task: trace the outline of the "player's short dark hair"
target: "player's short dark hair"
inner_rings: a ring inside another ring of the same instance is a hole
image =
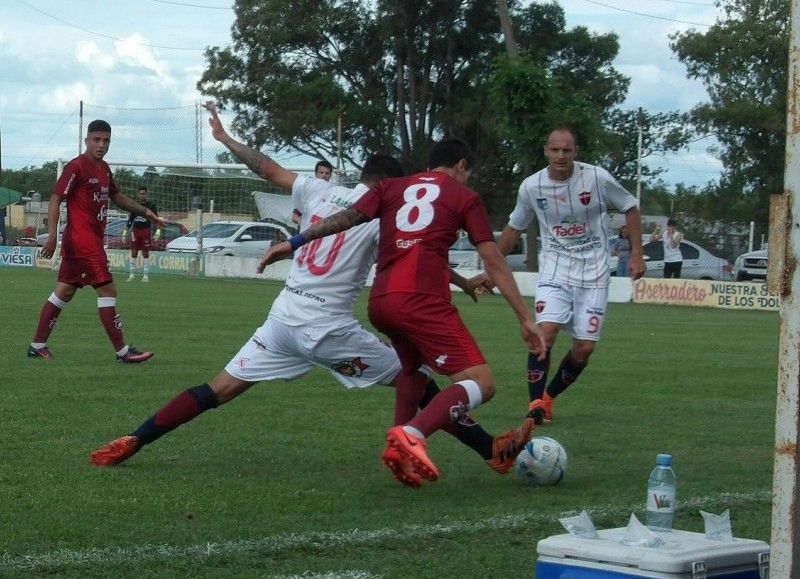
[[[142,191],[142,190],[146,192],[148,191],[148,189],[146,185],[139,185],[137,189],[137,191]]]
[[[333,167],[331,163],[324,159],[317,162],[314,169],[315,174],[320,167],[324,167],[328,168],[331,172],[333,171]]]
[[[675,220],[671,218],[669,220],[668,218],[667,225],[670,226],[677,226],[677,224]]]
[[[434,144],[430,150],[428,157],[427,166],[428,169],[433,169],[440,166],[447,167],[453,167],[459,163],[462,159],[466,160],[467,165],[467,169],[471,169],[475,163],[475,157],[470,148],[464,141],[456,138],[446,138]]]
[[[405,174],[401,163],[395,158],[389,155],[381,154],[374,154],[369,157],[363,166],[360,179],[363,182],[380,180],[386,178],[401,177]]]
[[[90,122],[87,128],[87,135],[94,132],[104,132],[111,133],[111,127],[109,123],[104,120],[97,119]]]

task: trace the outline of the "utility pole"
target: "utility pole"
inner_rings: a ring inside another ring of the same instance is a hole
[[[637,144],[637,163],[636,196],[641,208],[641,173],[642,159],[643,137],[643,127],[642,125],[643,109],[639,106],[637,118],[638,135]]]
[[[337,121],[337,172],[340,180],[342,177],[343,168],[342,147],[342,133],[343,119],[344,105],[341,105],[338,110]]]
[[[79,115],[78,138],[78,155],[82,154],[82,146],[83,140],[82,136],[83,130],[83,125],[84,105],[83,100],[80,100],[79,107]],[[59,174],[60,177],[60,171]]]
[[[787,100],[784,191],[772,196],[770,203],[769,262],[767,278],[769,290],[781,295],[773,479],[770,575],[777,578],[800,577],[800,520],[797,515],[797,502],[800,491],[800,394],[797,389],[800,378],[800,363],[798,348],[800,341],[800,270],[797,266],[800,255],[800,150],[800,95],[797,88],[800,75],[800,0],[792,0],[791,5]]]

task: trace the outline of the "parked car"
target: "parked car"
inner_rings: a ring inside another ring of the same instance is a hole
[[[768,263],[768,250],[766,248],[743,254],[736,258],[733,269],[734,278],[738,281],[743,281],[758,280],[762,281],[766,280]]]
[[[271,244],[287,240],[291,235],[290,229],[277,223],[234,221],[220,221],[210,223],[203,226],[201,231],[203,252],[228,256],[249,257],[262,257]],[[166,245],[167,252],[197,253],[197,231],[192,231],[186,235],[173,240]]]
[[[124,238],[122,237],[122,233],[126,227],[127,219],[119,219],[109,222],[107,225],[104,237],[104,247],[112,249],[130,249],[130,235]],[[165,251],[167,244],[171,241],[188,233],[188,229],[183,224],[172,221],[167,221],[167,225],[161,228],[161,235],[159,239],[152,238],[150,249],[152,251]]]
[[[483,264],[475,247],[469,240],[467,234],[462,234],[457,239],[450,247],[448,259],[450,267],[457,268],[483,269]],[[527,235],[523,233],[519,241],[506,257],[506,261],[512,271],[527,271]],[[501,232],[494,232],[495,240],[499,239]]]
[[[717,257],[693,242],[684,240],[680,245],[683,262],[681,273],[681,277],[687,279],[699,279],[728,281],[732,279],[732,269],[730,264],[727,260]],[[664,265],[663,246],[662,241],[649,242],[649,236],[644,236],[643,241],[643,250],[646,267],[645,277],[662,278]],[[611,274],[615,275],[618,257],[612,255],[610,262]]]

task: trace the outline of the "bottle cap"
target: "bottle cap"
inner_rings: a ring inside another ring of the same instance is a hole
[[[672,455],[668,454],[657,454],[656,461],[657,466],[672,466]]]

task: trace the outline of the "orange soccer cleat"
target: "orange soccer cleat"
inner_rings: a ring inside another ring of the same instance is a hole
[[[520,427],[514,429],[494,438],[493,445],[493,458],[486,460],[488,466],[500,474],[506,474],[514,465],[517,456],[522,450],[527,442],[531,439],[535,426],[535,421],[531,418],[526,418]]]
[[[438,469],[428,457],[425,448],[425,442],[415,436],[409,434],[403,430],[402,426],[398,426],[390,428],[387,434],[387,441],[388,445],[399,453],[401,462],[405,462],[411,466],[413,472],[425,479],[432,482],[437,480],[439,475]]]
[[[421,477],[413,470],[413,466],[408,462],[403,460],[399,452],[391,446],[387,446],[381,457],[382,462],[392,471],[394,477],[402,484],[414,488],[419,488],[421,485]]]
[[[536,424],[548,424],[552,422],[553,418],[553,405],[554,399],[549,394],[545,393],[542,399],[538,399],[531,402],[529,406],[530,411],[528,415],[529,417],[533,418]]]
[[[136,436],[129,435],[118,438],[100,447],[90,454],[90,463],[95,466],[105,467],[114,466],[124,461],[134,454],[139,450],[139,442]]]

